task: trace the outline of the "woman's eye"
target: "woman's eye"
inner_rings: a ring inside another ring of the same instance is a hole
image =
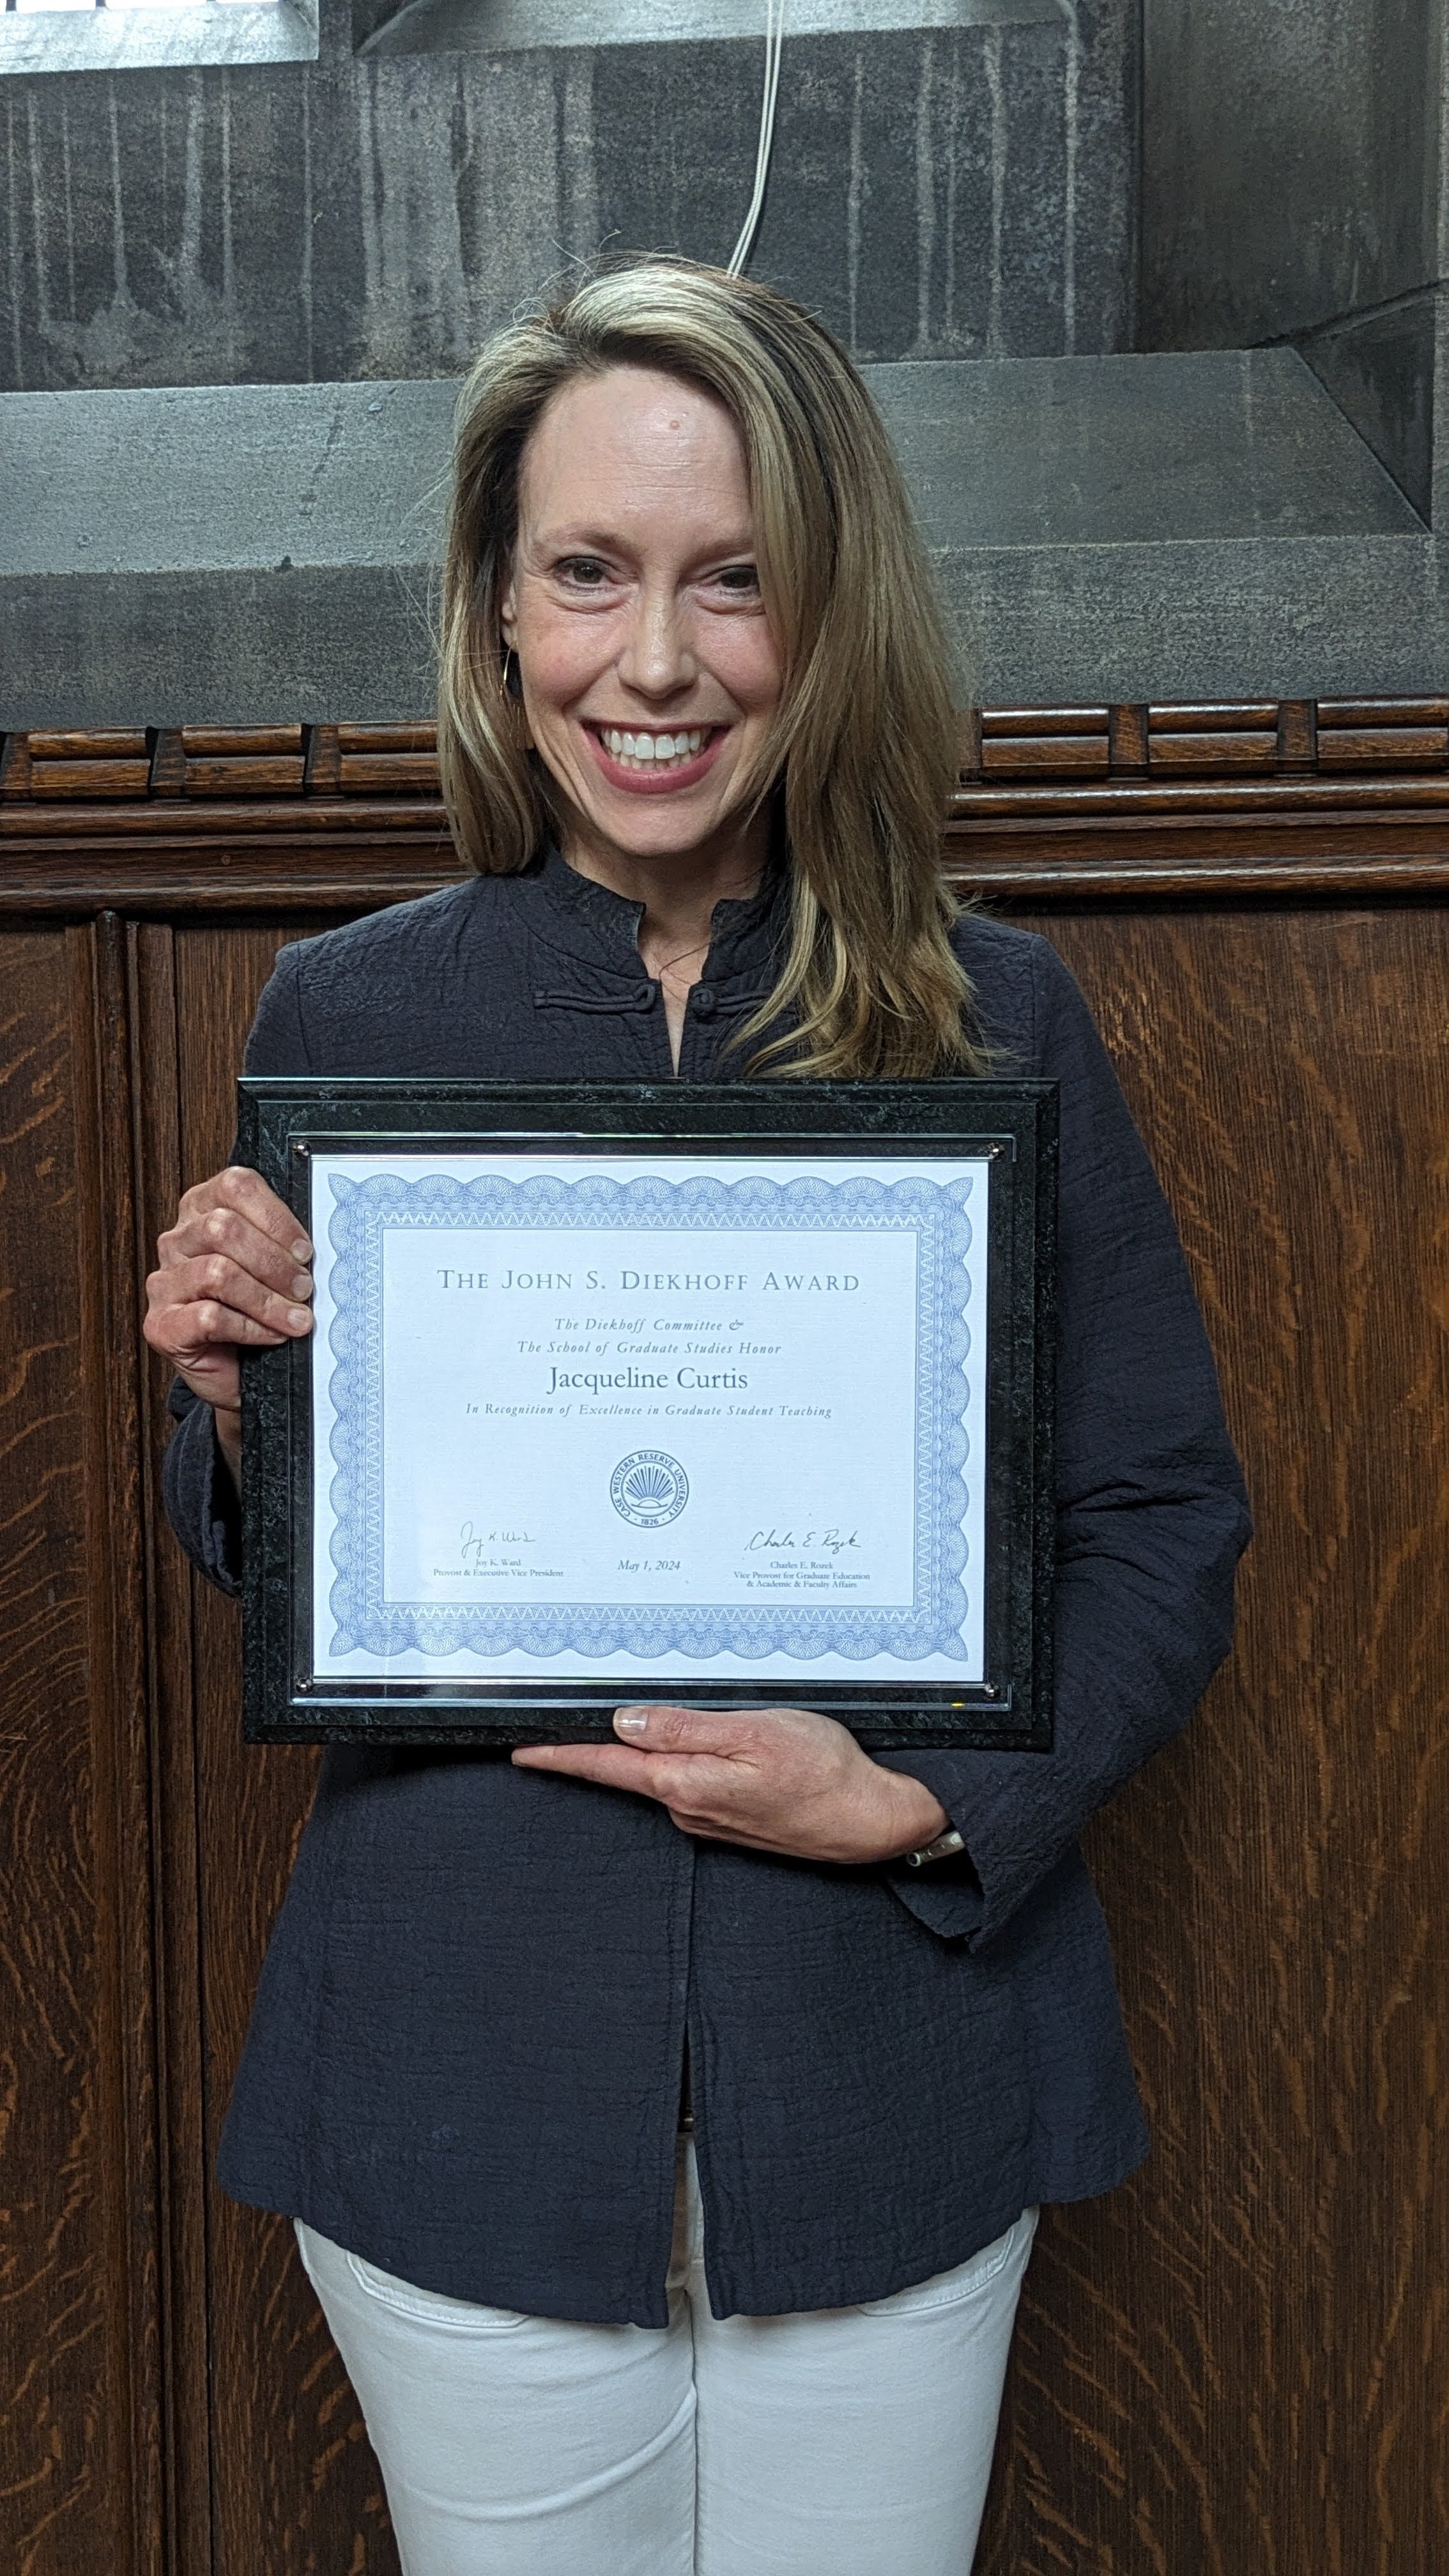
[[[744,597],[759,596],[759,580],[756,566],[752,563],[741,563],[723,567],[713,576],[716,586],[735,596]]]
[[[567,559],[558,567],[562,577],[573,585],[589,588],[602,587],[608,578],[608,569],[599,559],[583,557]]]

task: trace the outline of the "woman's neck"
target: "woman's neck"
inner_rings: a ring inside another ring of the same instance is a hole
[[[637,945],[647,974],[661,984],[673,1060],[677,1071],[687,995],[702,973],[710,945],[713,911],[720,902],[748,898],[759,886],[768,849],[768,823],[762,815],[756,826],[722,850],[714,847],[652,858],[596,845],[590,835],[564,832],[561,855],[577,872],[644,907]]]

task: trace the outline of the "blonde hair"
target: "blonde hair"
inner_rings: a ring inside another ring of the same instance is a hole
[[[891,447],[859,373],[821,324],[773,290],[712,268],[660,257],[601,274],[488,344],[467,379],[459,403],[453,496],[443,584],[438,736],[444,795],[460,854],[480,872],[514,872],[530,864],[552,829],[547,774],[521,743],[499,684],[505,661],[499,609],[516,540],[520,465],[529,436],[555,392],[571,381],[623,365],[653,369],[699,386],[728,408],[743,442],[764,607],[784,665],[780,700],[762,759],[756,794],[778,796],[789,885],[789,935],[776,987],[740,1035],[758,1047],[747,1069],[814,1077],[912,1077],[983,1069],[969,983],[949,938],[958,909],[940,874],[941,832],[957,760],[948,653],[927,565]]]

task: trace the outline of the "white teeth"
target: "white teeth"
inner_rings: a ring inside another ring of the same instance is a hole
[[[623,763],[650,766],[695,757],[703,747],[709,728],[657,734],[600,727],[600,736],[610,757]]]

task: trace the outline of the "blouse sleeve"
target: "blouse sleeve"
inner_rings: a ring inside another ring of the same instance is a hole
[[[1089,1818],[1156,1751],[1182,1729],[1230,1643],[1235,1564],[1252,1530],[1242,1478],[1224,1423],[1215,1370],[1174,1224],[1084,1000],[1068,971],[1044,940],[1034,950],[1035,1072],[1060,1081],[1060,1188],[1058,1222],[1057,1501],[1054,1748],[1048,1754],[921,1750],[877,1757],[930,1787],[965,1840],[966,1856],[917,1871],[894,1863],[888,1873],[903,1901],[932,1931],[977,1945],[990,1940],[1053,1869]]]
[[[239,1593],[241,1573],[241,1523],[239,1498],[218,1444],[213,1411],[178,1379],[172,1384],[167,1405],[177,1424],[162,1462],[162,1494],[167,1517],[186,1555],[202,1574],[230,1596]],[[250,1072],[289,1074],[311,1071],[300,1001],[297,947],[285,948],[262,995],[245,1051],[245,1068]]]

